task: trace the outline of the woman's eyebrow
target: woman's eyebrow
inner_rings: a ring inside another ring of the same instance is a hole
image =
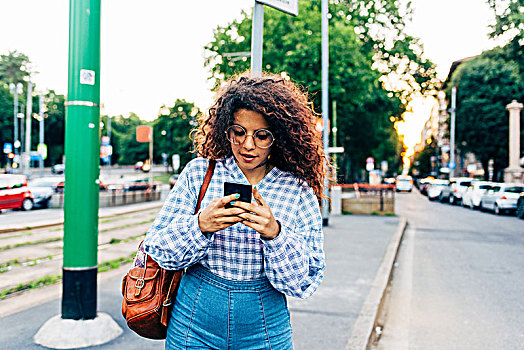
[[[238,123],[235,123],[232,125],[236,125],[242,127],[243,129],[247,131],[247,127],[244,126]],[[269,130],[269,127],[264,127],[266,128],[255,129],[254,132],[261,130]]]

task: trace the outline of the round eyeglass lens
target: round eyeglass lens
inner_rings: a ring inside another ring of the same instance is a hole
[[[238,125],[231,125],[226,131],[226,136],[228,140],[232,143],[236,145],[243,144],[248,136],[246,130],[242,127]],[[255,146],[262,148],[269,148],[273,144],[274,140],[272,133],[268,130],[264,129],[259,129],[261,130],[256,130],[252,136],[254,140]]]

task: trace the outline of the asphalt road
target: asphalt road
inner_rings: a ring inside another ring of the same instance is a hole
[[[512,216],[501,216],[429,201],[415,190],[412,194],[397,194],[396,209],[398,215],[406,217],[409,223],[399,254],[393,276],[384,332],[377,348],[382,350],[433,349],[524,349],[524,249],[524,221]]]

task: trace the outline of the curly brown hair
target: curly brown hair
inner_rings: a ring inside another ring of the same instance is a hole
[[[237,110],[244,109],[262,114],[269,126],[269,130],[274,134],[275,140],[271,150],[269,162],[281,170],[289,172],[297,177],[301,181],[307,182],[319,199],[323,197],[322,192],[327,169],[331,165],[326,160],[323,149],[321,138],[315,129],[316,114],[312,108],[312,104],[308,100],[307,93],[294,83],[276,75],[266,75],[259,77],[255,77],[243,74],[231,78],[219,89],[214,104],[209,110],[209,114],[200,119],[198,129],[194,130],[193,137],[196,152],[201,156],[211,159],[217,159],[232,156],[232,149],[230,143],[225,136],[226,129],[234,123],[234,115]]]

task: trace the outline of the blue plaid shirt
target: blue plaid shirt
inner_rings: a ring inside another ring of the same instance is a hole
[[[275,167],[255,186],[271,209],[274,216],[281,224],[280,234],[272,240],[263,240],[255,230],[239,223],[211,234],[202,233],[198,224],[198,215],[194,214],[198,196],[208,165],[208,159],[198,158],[193,160],[185,167],[167,198],[164,205],[145,238],[143,248],[159,265],[166,269],[179,269],[188,267],[198,262],[220,277],[232,280],[249,280],[266,276],[276,289],[288,295],[303,298],[311,296],[318,287],[322,279],[325,266],[325,258],[323,248],[322,220],[317,199],[312,189],[306,184],[301,184],[296,177]],[[223,197],[223,183],[228,182],[250,184],[233,157],[217,160],[214,173],[201,205],[201,211],[214,199]]]

